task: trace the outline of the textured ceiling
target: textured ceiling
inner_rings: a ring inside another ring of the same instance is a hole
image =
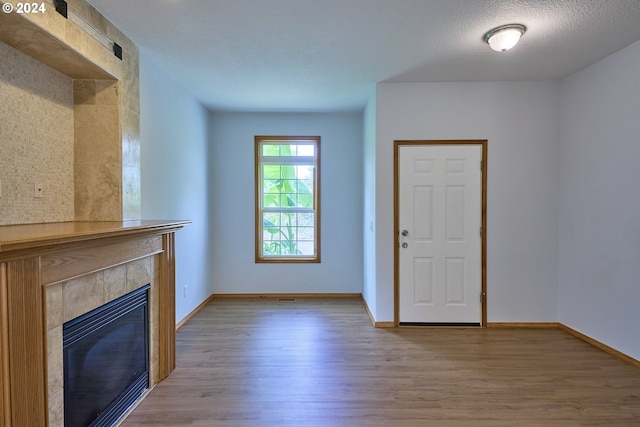
[[[375,84],[379,82],[421,82],[561,79],[640,39],[640,0],[89,0],[95,7],[124,32],[159,66],[208,107],[217,110],[252,111],[353,111],[362,109]],[[517,47],[505,53],[494,53],[482,40],[484,33],[494,27],[510,23],[525,24],[528,30]]]

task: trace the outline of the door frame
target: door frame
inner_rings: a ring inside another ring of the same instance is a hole
[[[481,327],[485,327],[487,323],[487,298],[486,275],[486,255],[487,249],[486,242],[487,230],[486,223],[487,201],[487,158],[488,140],[394,140],[394,326],[399,326],[399,227],[399,149],[403,146],[431,146],[438,145],[442,146],[451,145],[481,145],[481,157],[482,161],[481,176],[481,225],[482,229],[481,244]]]

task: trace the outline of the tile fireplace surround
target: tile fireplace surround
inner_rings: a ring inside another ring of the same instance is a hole
[[[0,427],[19,426],[39,426],[60,427],[64,425],[63,397],[62,324],[144,285],[151,284],[149,313],[150,387],[169,376],[175,367],[175,266],[174,249],[175,233],[189,221],[116,221],[112,222],[77,222],[0,226]]]

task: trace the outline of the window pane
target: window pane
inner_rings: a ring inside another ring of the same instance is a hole
[[[312,143],[297,143],[293,142],[291,143],[284,143],[280,144],[274,143],[262,144],[262,156],[269,157],[285,156],[286,157],[292,156],[301,157],[315,157],[315,145]]]
[[[314,237],[314,228],[312,227],[297,227],[298,232],[298,236],[297,237],[299,241],[313,241]]]
[[[297,213],[296,215],[297,225],[302,226],[313,227],[314,225],[314,213]]]
[[[279,213],[268,212],[263,214],[263,224],[266,229],[266,226],[278,226],[281,224],[280,217],[281,214]]]
[[[278,144],[263,144],[262,147],[262,155],[265,156],[279,156],[280,154],[280,145]]]
[[[268,179],[280,179],[281,177],[281,166],[279,165],[263,165],[263,179],[267,180]]]
[[[315,246],[313,242],[300,242],[298,245],[298,250],[300,255],[308,256],[312,256],[315,255]]]
[[[299,179],[313,179],[314,172],[314,166],[312,165],[300,165],[296,166],[296,178]]]
[[[302,145],[298,145],[298,146],[297,150],[298,156],[315,156],[315,145],[311,144],[306,144]]]

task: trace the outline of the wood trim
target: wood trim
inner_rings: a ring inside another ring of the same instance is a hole
[[[391,321],[383,322],[377,322],[377,320],[374,324],[374,327],[377,328],[395,328],[397,327],[395,323],[396,322]]]
[[[611,355],[636,367],[640,369],[640,361],[617,350],[607,345],[584,334],[572,328],[561,323],[558,324],[559,329],[570,334],[579,339]]]
[[[394,141],[393,158],[393,196],[394,222],[393,227],[394,263],[393,282],[394,290],[394,326],[399,326],[400,322],[399,315],[400,305],[399,301],[400,297],[399,284],[399,238],[398,234],[399,230],[399,149],[401,143],[398,141]]]
[[[487,191],[488,181],[487,177],[488,165],[488,140],[481,140],[482,150],[482,184],[481,195],[482,199],[481,218],[482,229],[483,231],[481,239],[481,282],[482,304],[481,308],[482,312],[482,321],[481,325],[487,325],[487,238]]]
[[[361,298],[361,300],[363,305],[371,321],[375,328],[375,326],[376,322],[374,317],[373,316],[365,299],[363,295]]]
[[[244,293],[242,294],[213,294],[210,296],[210,300],[217,299],[242,299],[269,298],[273,299],[280,298],[313,298],[317,299],[326,298],[361,298],[362,294],[358,293],[274,293],[260,294]]]
[[[175,328],[177,332],[182,326],[183,326],[204,307],[216,297],[212,294],[207,298],[193,310],[188,314],[179,322],[177,324]]]
[[[175,233],[162,234],[162,241],[163,251],[159,256],[159,309],[158,318],[160,334],[159,335],[159,380],[161,381],[167,377],[176,368],[175,319]]]
[[[541,329],[558,328],[559,324],[556,322],[490,322],[486,324],[487,328],[491,328],[500,329],[500,328],[507,329],[516,329],[520,328],[527,329]]]
[[[34,257],[7,263],[6,287],[7,299],[11,302],[7,311],[7,326],[10,343],[8,354],[10,365],[8,382],[11,425],[38,426],[47,426],[46,371],[46,337],[44,331],[44,314],[42,293],[39,283],[39,258]]]
[[[161,236],[155,235],[153,236],[145,236],[124,240],[119,239],[108,242],[97,242],[79,247],[73,247],[60,251],[42,256],[42,285],[48,285],[129,262],[160,253],[163,249]]]
[[[375,321],[375,320],[364,297],[361,297],[361,300],[364,307],[372,323],[375,328],[392,328],[396,327],[395,323],[391,321],[392,322],[379,322]]]
[[[8,314],[8,287],[6,273],[7,275],[7,268],[6,263],[0,263],[0,427],[10,427],[10,391],[8,379],[9,373],[9,332],[7,318]]]
[[[487,274],[486,270],[487,250],[487,198],[488,144],[488,140],[395,140],[393,157],[394,165],[394,262],[394,326],[399,326],[399,315],[399,240],[398,236],[399,224],[399,150],[400,146],[437,145],[480,145],[482,149],[482,157],[483,167],[481,173],[481,222],[482,226],[481,247],[481,292],[482,296],[481,311],[481,326],[487,326]]]
[[[321,263],[321,216],[321,136],[266,136],[256,135],[254,138],[254,194],[255,198],[254,205],[255,227],[254,225],[255,237],[255,263],[259,264],[280,263]],[[266,257],[262,255],[262,234],[261,211],[261,202],[260,198],[262,182],[261,181],[261,146],[263,142],[285,143],[297,141],[314,142],[316,150],[315,161],[314,190],[315,222],[315,255],[308,257],[297,256],[285,257]]]
[[[640,368],[640,361],[619,351],[572,328],[558,322],[491,322],[487,324],[487,328],[519,329],[517,328],[540,329],[544,329],[557,328],[593,346],[611,355],[636,367]]]

